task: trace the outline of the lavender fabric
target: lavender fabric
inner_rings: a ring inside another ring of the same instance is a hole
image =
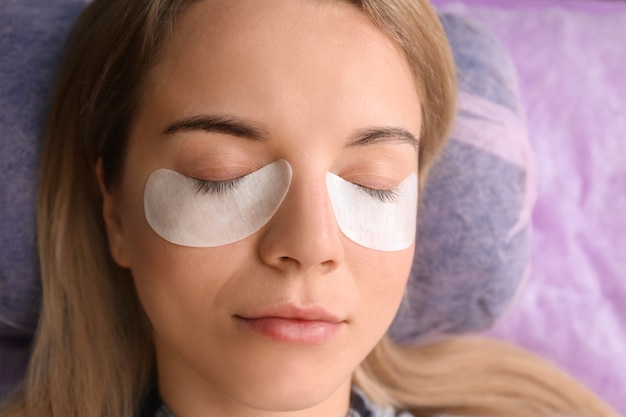
[[[620,414],[626,415],[626,165],[626,85],[624,68],[626,64],[626,1],[526,0],[435,0],[440,7],[473,18],[494,33],[510,53],[518,70],[522,101],[527,113],[529,135],[536,159],[538,184],[537,204],[532,216],[533,236],[530,277],[516,303],[490,334],[515,342],[552,361],[587,385],[617,409]]]

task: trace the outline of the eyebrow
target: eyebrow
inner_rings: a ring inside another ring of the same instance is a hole
[[[349,141],[349,146],[353,147],[364,146],[384,142],[393,142],[410,144],[417,150],[419,150],[419,139],[409,131],[403,128],[393,127],[374,127],[357,131],[356,133],[352,135]]]
[[[170,125],[164,130],[163,134],[168,135],[188,131],[203,131],[209,133],[213,132],[220,133],[257,140],[262,140],[269,136],[266,130],[258,124],[243,120],[232,116],[212,115],[199,115],[193,117],[177,121]]]
[[[181,132],[192,131],[201,131],[209,133],[214,132],[219,133],[256,140],[263,140],[269,136],[267,129],[257,123],[245,120],[232,116],[216,115],[210,114],[208,115],[199,115],[177,121],[167,127],[162,133],[166,135],[170,135]],[[409,131],[403,128],[395,127],[372,127],[357,131],[349,137],[347,146],[352,147],[357,147],[388,142],[404,143],[413,146],[417,151],[419,148],[419,139]]]

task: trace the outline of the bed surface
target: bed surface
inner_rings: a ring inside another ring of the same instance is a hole
[[[525,106],[538,175],[538,197],[533,216],[534,229],[531,274],[515,304],[490,333],[496,336],[514,341],[559,365],[594,390],[622,414],[626,415],[626,47],[626,1],[522,0],[501,1],[491,0],[437,0],[437,8],[456,11],[479,21],[499,39],[511,54],[519,73],[522,100]]]

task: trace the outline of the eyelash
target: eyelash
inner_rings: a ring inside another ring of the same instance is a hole
[[[234,178],[234,179],[223,181],[214,181],[204,180],[193,178],[195,188],[198,193],[209,194],[224,194],[228,191],[231,191],[237,188],[241,183],[245,176]]]
[[[382,190],[370,188],[358,184],[354,184],[372,197],[381,201],[381,202],[388,203],[388,202],[393,203],[397,202],[399,197],[399,193],[397,189]]]
[[[223,194],[238,188],[245,176],[234,178],[234,179],[223,181],[212,181],[193,178],[195,188],[198,193],[209,194]],[[384,203],[394,203],[398,201],[399,194],[397,189],[382,190],[370,188],[359,184],[355,184],[358,188],[362,190],[372,197]]]

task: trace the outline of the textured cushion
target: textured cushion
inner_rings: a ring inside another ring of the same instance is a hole
[[[64,40],[72,22],[85,4],[76,0],[2,0],[0,11],[0,101],[0,214],[0,313],[0,397],[21,374],[26,361],[29,342],[37,323],[40,295],[40,289],[35,226],[35,201],[39,143],[47,110],[48,98]]]
[[[36,325],[40,292],[35,226],[35,198],[40,139],[47,111],[48,99],[64,40],[71,24],[85,3],[80,1],[20,0],[9,0],[0,12],[0,126],[0,145],[2,150],[0,160],[0,220],[1,239],[0,248],[0,335],[28,336],[32,333]]]
[[[512,64],[503,48],[486,32],[468,20],[451,14],[442,14],[441,19],[453,49],[459,80],[459,108],[456,123],[449,143],[431,171],[419,215],[415,256],[406,298],[391,329],[391,335],[399,342],[425,343],[448,335],[483,330],[491,326],[509,304],[528,271],[529,259],[530,216],[535,196],[534,174],[529,143],[518,98],[516,75]]]

